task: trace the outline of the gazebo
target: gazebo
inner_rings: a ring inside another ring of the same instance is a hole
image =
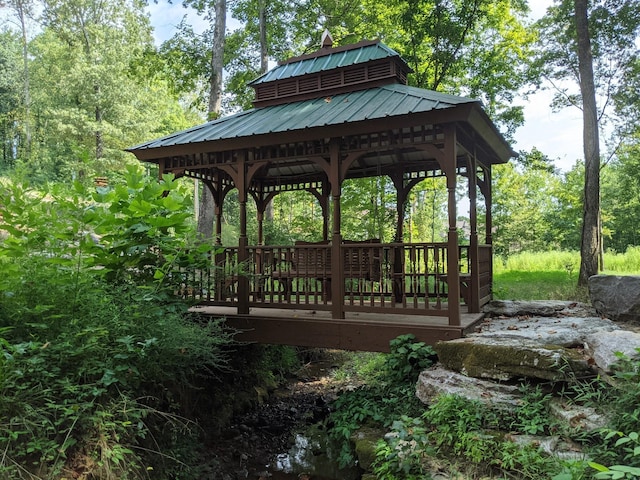
[[[198,300],[201,313],[225,318],[228,324],[243,330],[243,339],[268,343],[385,351],[390,339],[407,332],[428,343],[460,337],[482,318],[481,307],[491,299],[492,272],[491,165],[507,162],[515,154],[476,100],[412,87],[406,84],[410,68],[397,53],[378,41],[366,41],[334,48],[330,35],[325,34],[319,51],[286,60],[250,84],[255,90],[254,108],[129,148],[140,161],[157,164],[160,172],[199,179],[212,192],[215,202],[215,233],[219,244],[222,230],[221,212],[227,193],[237,188],[240,211],[240,230],[237,245],[220,246],[212,257],[211,268],[185,271],[185,293]],[[388,244],[374,238],[358,242],[343,238],[341,230],[341,191],[345,180],[388,175],[396,189],[397,226],[394,241]],[[320,243],[297,242],[293,245],[264,245],[263,217],[269,203],[278,193],[304,189],[316,198],[323,213],[324,225]],[[412,188],[429,177],[445,177],[448,196],[448,229],[445,243],[403,243],[404,205]],[[460,244],[457,223],[456,185],[461,178],[467,183],[470,227],[468,244]],[[249,246],[247,231],[247,201],[255,202],[258,218],[258,244]],[[478,199],[484,202],[483,239],[478,239]]]

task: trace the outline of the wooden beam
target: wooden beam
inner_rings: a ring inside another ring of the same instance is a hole
[[[241,331],[235,338],[243,342],[256,342],[260,343],[351,350],[389,352],[389,341],[400,335],[409,333],[415,335],[417,341],[422,341],[429,345],[435,345],[437,342],[461,338],[464,332],[462,327],[457,327],[410,324],[402,324],[398,322],[360,321],[341,321],[333,319],[269,318],[259,318],[252,316],[234,316],[226,319],[226,326]]]

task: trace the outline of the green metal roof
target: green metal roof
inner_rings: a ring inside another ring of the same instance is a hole
[[[309,58],[301,57],[286,61],[248,84],[254,86],[263,83],[295,77],[349,66],[392,57],[396,57],[406,65],[397,52],[379,42],[367,42],[363,44],[356,44],[341,51],[340,48],[334,49],[329,49],[327,54],[314,55]]]
[[[392,84],[374,88],[315,99],[252,109],[205,123],[201,125],[129,148],[128,151],[137,152],[158,148],[254,136],[259,135],[298,131],[320,127],[342,125],[362,121],[397,117],[411,114],[452,108],[460,104],[480,103],[473,99],[455,96],[399,84]]]

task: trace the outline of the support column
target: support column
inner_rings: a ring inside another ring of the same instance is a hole
[[[397,218],[394,242],[401,245],[393,248],[393,263],[392,267],[393,279],[392,290],[393,288],[393,300],[397,303],[402,303],[405,289],[404,268],[404,250],[403,246],[404,214],[404,210],[410,189],[405,186],[402,172],[400,171],[390,177],[396,190],[396,204]]]
[[[469,251],[470,273],[471,275],[467,287],[469,290],[469,312],[476,313],[480,312],[479,296],[480,292],[479,251],[478,244],[477,219],[477,162],[475,156],[467,158],[467,165],[470,212],[470,242]]]
[[[236,187],[238,189],[240,229],[238,243],[238,265],[246,264],[248,258],[247,217],[247,183],[246,160],[246,152],[240,152],[237,163],[238,167]],[[237,314],[249,314],[249,280],[247,276],[243,275],[238,272],[238,301]]]
[[[331,154],[329,170],[330,171],[329,180],[331,186],[332,202],[333,209],[331,247],[331,273],[332,279],[331,283],[332,315],[332,319],[345,319],[344,304],[344,290],[343,267],[341,246],[342,242],[341,229],[341,185],[342,179],[340,174],[341,168],[341,161],[338,142],[333,138],[330,149]]]
[[[448,213],[449,227],[447,237],[448,250],[447,263],[448,303],[449,319],[449,325],[454,326],[461,326],[461,321],[459,271],[459,260],[457,222],[456,187],[456,176],[457,148],[456,129],[455,124],[446,124],[444,128],[445,141],[444,148],[445,164],[444,169],[446,177],[448,196]]]

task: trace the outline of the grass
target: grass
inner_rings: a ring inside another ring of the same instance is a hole
[[[577,274],[570,275],[565,271],[506,271],[494,274],[494,299],[499,300],[565,300],[588,301],[586,289],[577,287]]]
[[[577,283],[580,261],[579,252],[561,251],[552,251],[548,252],[523,252],[503,259],[495,258],[494,263],[494,298],[500,300],[572,300],[588,302],[588,293],[586,288],[578,288]],[[631,247],[624,253],[607,252],[604,256],[605,274],[618,275],[640,274],[640,247]]]

